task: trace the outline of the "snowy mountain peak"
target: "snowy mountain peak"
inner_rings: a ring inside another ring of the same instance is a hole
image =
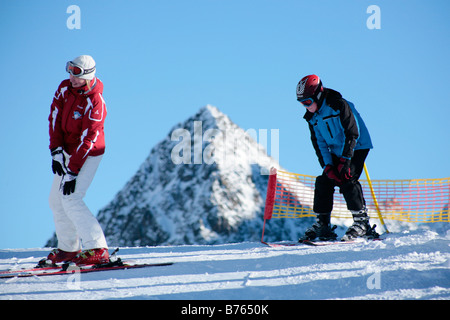
[[[249,129],[245,131],[230,120],[230,118],[214,106],[206,105],[193,116],[174,126],[163,140],[153,147],[148,156],[134,175],[109,203],[99,212],[97,217],[105,233],[109,246],[133,246],[193,244],[210,244],[260,240],[261,235],[269,169],[273,167],[282,169],[274,158],[267,155],[268,130],[260,129]],[[266,225],[265,240],[270,241],[297,238],[311,223],[311,219],[275,219]],[[57,246],[56,236],[52,237],[45,245]],[[275,139],[271,136],[271,141],[278,140],[275,134]],[[277,149],[271,145],[272,151]]]
[[[259,240],[261,235],[265,197],[268,176],[264,174],[273,166],[280,168],[278,162],[267,155],[265,148],[256,142],[258,132],[252,129],[245,131],[234,123],[216,107],[208,105],[199,110],[195,115],[173,127],[165,139],[156,145],[136,173],[110,203],[98,213],[98,217],[110,246],[135,246],[169,244],[207,244]],[[293,223],[282,221],[272,224],[272,237],[282,238],[293,232]]]

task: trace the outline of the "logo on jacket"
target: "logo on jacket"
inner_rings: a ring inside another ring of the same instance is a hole
[[[81,112],[75,111],[73,117],[73,119],[77,120],[78,119],[82,117],[83,116],[79,113]]]

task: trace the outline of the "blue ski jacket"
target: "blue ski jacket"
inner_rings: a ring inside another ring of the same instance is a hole
[[[304,114],[304,119],[308,122],[311,135],[311,140],[317,155],[320,164],[323,168],[327,165],[333,165],[332,154],[340,158],[352,159],[354,150],[369,149],[373,148],[370,135],[366,126],[363,120],[353,104],[343,98],[340,93],[331,89],[324,88],[324,98],[319,103],[320,106],[316,112],[312,113],[308,111]]]

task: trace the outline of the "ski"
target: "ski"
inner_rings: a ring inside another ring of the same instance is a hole
[[[276,248],[281,247],[301,246],[302,244],[303,243],[295,242],[279,242],[275,243],[261,242],[264,244],[270,247]]]
[[[41,267],[25,268],[18,269],[12,270],[4,270],[0,271],[0,276],[9,274],[18,273],[32,272],[43,271],[47,271],[56,270],[54,271],[60,270],[62,269],[62,265],[54,265],[56,266]]]
[[[60,275],[67,274],[71,274],[75,272],[84,273],[115,270],[119,270],[141,268],[161,266],[168,266],[173,264],[172,262],[164,263],[141,264],[128,261],[124,262],[115,255],[119,251],[119,247],[112,252],[108,263],[92,265],[77,266],[71,262],[56,264],[49,263],[48,259],[41,259],[34,268],[27,268],[12,270],[6,270],[0,271],[0,279],[11,278],[19,277],[18,278],[38,276]]]
[[[76,266],[77,265],[66,264],[60,267],[52,268],[39,268],[23,270],[10,271],[4,272],[0,274],[0,279],[11,278],[20,278],[38,276],[46,276],[57,275],[72,274],[77,272],[82,273],[88,273],[104,271],[119,270],[153,267],[162,266],[168,266],[173,264],[173,262],[162,263],[140,264],[134,264],[127,262],[121,262],[119,258],[118,261],[100,265]]]
[[[382,238],[364,239],[361,242],[361,238],[358,238],[354,240],[342,241],[335,240],[337,241],[319,241],[303,240],[299,240],[299,243],[302,244],[313,246],[326,246],[331,245],[348,244],[363,243],[366,241],[378,241],[385,240]]]
[[[33,272],[44,271],[53,270],[57,271],[58,270],[62,270],[62,269],[66,263],[62,262],[63,263],[53,263],[49,260],[45,258],[44,258],[40,260],[39,261],[35,267],[29,268],[12,269],[6,270],[2,270],[0,271],[0,275],[6,274],[19,273]],[[116,260],[116,254],[119,250],[119,247],[112,252],[110,259],[110,262]]]
[[[376,238],[370,239],[356,238],[355,240],[343,241],[344,240],[325,241],[319,240],[315,241],[311,240],[300,240],[297,242],[286,241],[273,243],[263,242],[262,243],[270,247],[277,248],[282,247],[301,246],[305,245],[312,246],[326,246],[331,245],[348,244],[363,243],[366,241],[380,241],[385,239],[383,238]]]

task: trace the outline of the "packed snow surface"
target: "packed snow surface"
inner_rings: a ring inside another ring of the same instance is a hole
[[[62,275],[43,277],[0,279],[0,299],[186,299],[190,300],[215,299],[266,299],[270,300],[283,299],[450,299],[450,231],[438,232],[430,230],[419,229],[391,234],[383,241],[363,241],[351,244],[343,244],[315,247],[305,245],[272,247],[256,242],[247,242],[234,244],[145,247],[128,247],[120,248],[119,254],[122,259],[145,263],[175,262],[171,266],[109,271],[85,274]],[[0,269],[18,269],[32,266],[48,253],[48,249],[0,249]]]

